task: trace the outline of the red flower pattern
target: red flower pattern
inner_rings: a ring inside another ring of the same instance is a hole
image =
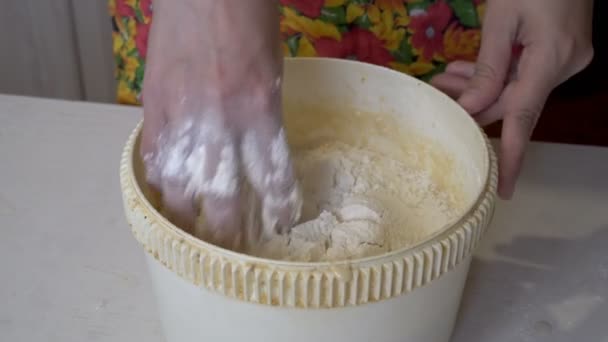
[[[149,17],[152,15],[152,0],[140,0],[140,7],[144,15],[144,16]]]
[[[285,6],[289,6],[297,10],[307,17],[312,18],[316,18],[320,16],[325,0],[280,0],[280,3]]]
[[[435,54],[442,54],[443,50],[443,33],[452,18],[452,11],[449,5],[444,1],[439,1],[428,7],[427,11],[412,17],[410,26],[414,33],[411,39],[412,46],[420,51],[425,60],[431,60]]]
[[[135,15],[134,9],[125,2],[125,0],[116,0],[115,4],[116,14],[119,16],[127,17],[131,17]]]
[[[340,41],[328,38],[323,38],[319,39],[314,42],[315,49],[319,56],[325,57],[342,58],[347,58],[353,55],[357,60],[383,66],[388,66],[394,59],[390,52],[384,46],[383,42],[371,32],[363,29],[355,28],[344,35]]]
[[[142,58],[146,58],[147,52],[147,45],[149,33],[150,25],[148,25],[141,23],[137,23],[137,33],[135,39],[136,48],[137,48],[139,54]]]

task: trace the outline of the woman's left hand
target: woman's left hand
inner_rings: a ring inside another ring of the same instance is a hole
[[[482,33],[481,49],[476,63],[457,61],[449,64],[445,72],[436,76],[431,80],[432,84],[457,100],[482,126],[503,119],[500,155],[499,195],[507,200],[512,197],[527,143],[549,95],[554,88],[585,68],[593,58],[593,49],[591,40],[593,8],[593,0],[488,0]]]

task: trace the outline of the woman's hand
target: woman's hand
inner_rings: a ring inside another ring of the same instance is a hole
[[[520,169],[525,148],[549,95],[554,88],[585,68],[592,61],[593,49],[591,40],[593,0],[488,0],[485,17],[483,23],[481,49],[476,63],[454,62],[449,65],[444,73],[434,77],[431,83],[456,99],[482,126],[503,119],[500,158],[499,194],[504,198],[511,198]]]
[[[278,3],[267,0],[156,0],[143,91],[144,123],[141,149],[149,183],[162,192],[164,208],[173,222],[186,230],[193,231],[195,218],[198,213],[198,203],[202,200],[206,225],[205,230],[194,234],[230,248],[238,248],[243,232],[241,189],[241,182],[245,177],[253,187],[262,206],[262,219],[265,232],[285,232],[299,217],[300,200],[281,120],[281,97],[282,57],[280,49]]]

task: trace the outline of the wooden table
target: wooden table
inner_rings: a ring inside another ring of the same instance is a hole
[[[142,250],[132,237],[123,217],[118,175],[118,167],[122,145],[140,117],[139,108],[0,96],[0,341],[148,341],[163,341],[155,303],[145,268]],[[511,202],[499,203],[491,229],[474,259],[454,337],[455,342],[572,341],[608,342],[608,148],[535,143],[531,145],[517,194]]]

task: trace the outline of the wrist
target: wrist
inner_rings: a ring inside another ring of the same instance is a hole
[[[201,61],[197,64],[208,64],[210,68],[220,67],[225,64],[224,70],[244,68],[238,72],[245,75],[250,67],[258,66],[273,69],[279,67],[282,60],[282,53],[280,43],[278,1],[271,0],[156,0],[155,5],[155,17],[151,36],[152,44],[164,54],[178,60],[186,60],[190,59]],[[267,70],[274,73],[278,70]]]

